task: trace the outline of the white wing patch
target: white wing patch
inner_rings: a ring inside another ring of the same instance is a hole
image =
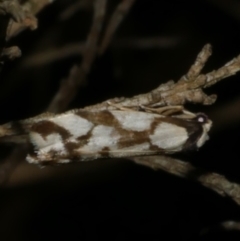
[[[66,149],[61,136],[57,133],[53,133],[48,135],[44,138],[38,133],[34,132],[31,132],[30,135],[30,139],[36,150],[37,158],[41,159],[42,160],[47,159],[47,158],[49,155],[49,153],[54,152],[59,154],[60,155],[66,155],[67,153]],[[31,162],[35,163],[35,158],[28,156],[27,159],[30,163]]]
[[[53,145],[59,142],[62,142],[62,138],[58,133],[54,133],[50,134],[45,137],[42,137],[42,135],[36,132],[31,131],[29,135],[30,136],[30,140],[34,146],[41,149],[41,148],[45,148],[45,147]]]
[[[102,150],[102,148],[107,147],[112,148],[116,148],[116,146],[120,137],[121,137],[118,133],[115,128],[107,126],[102,125],[98,125],[93,129],[92,134],[87,144],[77,150],[82,153],[86,152],[89,153],[95,152],[94,153]]]
[[[64,128],[69,131],[72,136],[77,138],[83,135],[86,135],[91,128],[93,127],[93,123],[73,113],[68,113],[68,114],[56,117],[51,119],[52,122]]]
[[[149,130],[150,127],[152,122],[153,122],[155,116],[153,114],[151,115],[147,115],[146,113],[142,112],[136,112],[134,111],[128,114],[122,111],[112,111],[112,113],[124,129],[132,131],[144,131]]]
[[[169,123],[163,122],[156,127],[154,134],[149,136],[152,144],[157,146],[165,150],[181,150],[183,145],[187,140],[189,137],[187,132],[185,128],[174,125]]]

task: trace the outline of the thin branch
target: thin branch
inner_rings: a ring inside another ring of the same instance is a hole
[[[211,86],[215,84],[221,80],[233,75],[234,75],[239,71],[240,59],[240,55],[238,56],[224,65],[223,67],[218,69],[218,70],[210,72],[211,73],[206,74],[204,86],[202,87],[206,88]]]
[[[132,6],[135,2],[137,0],[124,0],[118,5],[109,22],[106,30],[101,44],[99,48],[99,53],[100,55],[104,53],[107,47],[111,41],[113,36],[117,29],[120,24],[128,13]]]
[[[15,22],[22,22],[27,18],[27,14],[17,0],[2,0],[0,4],[0,14],[3,15],[8,15],[12,17]]]
[[[4,48],[0,56],[0,61],[13,60],[17,58],[21,57],[21,50],[18,48],[20,47],[14,46],[8,48]]]
[[[61,85],[60,88],[53,99],[48,108],[48,111],[52,112],[56,112],[63,111],[74,98],[75,97],[80,86],[85,84],[85,80],[86,76],[89,72],[92,64],[95,59],[97,50],[97,45],[102,27],[105,14],[106,4],[106,0],[96,0],[94,4],[94,10],[93,23],[91,28],[86,42],[85,51],[83,55],[83,59],[80,66],[74,66],[71,70],[68,79],[64,80]]]
[[[180,160],[165,156],[152,156],[150,157],[136,157],[131,159],[138,164],[144,165],[156,170],[159,169],[177,176],[191,180],[196,181],[200,183],[204,186],[216,192],[222,196],[226,196],[232,199],[240,206],[240,185],[229,181],[223,176],[216,173],[212,173],[208,171],[192,166],[190,163],[181,161]]]
[[[205,64],[211,55],[212,53],[212,49],[210,45],[208,44],[204,46],[202,50],[198,55],[194,63],[190,68],[187,74],[182,77],[179,81],[191,81],[197,78],[200,74],[205,65]]]
[[[9,27],[13,21],[23,24],[26,24],[26,22],[32,21],[32,24],[35,20],[35,17],[34,17],[30,14],[24,10],[17,0],[2,0],[0,3],[0,59],[1,65],[4,61],[8,60],[12,60],[16,58],[21,56],[21,52],[19,48],[15,46],[7,48],[5,48],[6,40],[6,39],[8,35]]]

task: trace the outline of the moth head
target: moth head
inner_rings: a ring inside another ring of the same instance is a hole
[[[197,114],[195,118],[196,118],[196,121],[200,123],[202,126],[202,131],[203,129],[202,133],[197,142],[196,145],[198,148],[202,146],[209,138],[208,133],[212,125],[212,121],[204,114],[200,113],[198,114]]]

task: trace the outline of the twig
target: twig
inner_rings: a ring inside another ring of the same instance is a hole
[[[210,45],[208,44],[206,45],[205,45],[201,52],[198,55],[194,63],[190,68],[187,74],[182,77],[179,81],[184,82],[190,81],[194,81],[200,74],[205,65],[205,64],[211,55],[212,54],[212,50]]]
[[[125,0],[121,2],[117,7],[111,18],[106,30],[101,44],[99,49],[99,53],[100,55],[104,53],[111,40],[118,27],[123,20],[124,18],[127,14],[136,0]]]
[[[187,178],[187,179],[199,182],[204,186],[216,192],[222,196],[226,196],[231,198],[240,206],[240,185],[236,183],[233,183],[229,181],[223,176],[216,173],[212,173],[202,169],[194,167],[189,163],[181,161],[180,160],[165,156],[154,156],[150,157],[136,157],[131,159],[138,164],[147,166],[156,170],[159,169],[180,177]]]
[[[25,11],[24,10],[17,0],[2,0],[0,3],[0,34],[0,62],[2,63],[6,60],[12,60],[16,58],[21,56],[21,52],[19,48],[15,46],[7,48],[5,48],[6,40],[6,39],[8,35],[9,27],[11,24],[13,20],[22,24],[26,24],[26,22],[31,22],[29,26],[33,27],[35,19],[32,15]]]
[[[27,14],[26,13],[23,9],[22,7],[17,0],[2,0],[0,4],[0,14],[3,15],[7,15],[11,16],[14,20],[16,22],[22,22],[27,18]]]
[[[105,14],[106,4],[106,0],[96,0],[94,4],[94,10],[93,23],[91,28],[86,42],[85,51],[83,55],[83,59],[80,66],[74,66],[71,70],[68,79],[64,80],[61,85],[60,88],[50,104],[47,110],[51,112],[56,112],[63,111],[74,98],[75,97],[80,86],[84,84],[87,73],[88,74],[92,64],[96,56],[97,49],[97,45],[102,27]]]
[[[199,103],[205,105],[210,105],[214,103],[217,97],[216,95],[211,95],[209,96],[204,93],[202,89],[208,87],[229,76],[233,75],[240,70],[240,56],[239,56],[226,64],[222,67],[215,71],[205,74],[199,74],[211,54],[211,46],[207,43],[197,57],[195,62],[190,69],[186,75],[185,75],[176,83],[172,80],[160,85],[160,86],[148,93],[135,96],[131,98],[124,98],[124,97],[112,99],[93,106],[86,107],[85,109],[109,109],[109,102],[118,104],[124,107],[134,107],[138,106],[157,107],[176,105],[183,105],[188,102],[195,103]]]
[[[4,48],[2,52],[0,57],[0,61],[13,60],[21,56],[21,50],[16,46],[11,46],[13,47],[5,48]]]
[[[8,33],[6,37],[7,40],[15,36],[27,28],[29,28],[32,30],[36,29],[37,27],[37,19],[33,16],[35,15],[39,12],[46,6],[55,1],[53,0],[29,0],[24,3],[25,4],[19,5],[19,6],[16,10],[16,12],[19,12],[21,8],[22,10],[25,14],[25,19],[24,17],[23,21],[15,22],[12,21],[9,25],[8,29]],[[12,0],[14,1],[16,0]]]

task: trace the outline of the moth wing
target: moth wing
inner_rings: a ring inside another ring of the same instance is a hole
[[[69,142],[69,140],[76,140],[77,137],[85,135],[91,129],[93,124],[87,120],[71,112],[67,112],[66,114],[58,115],[51,117],[53,118],[44,119],[38,122],[32,124],[30,129],[29,136],[29,140],[33,147],[34,151],[27,157],[27,161],[36,163],[45,161],[66,162],[65,160],[68,156],[68,152],[65,147],[66,142]],[[61,160],[62,156],[66,157]]]

